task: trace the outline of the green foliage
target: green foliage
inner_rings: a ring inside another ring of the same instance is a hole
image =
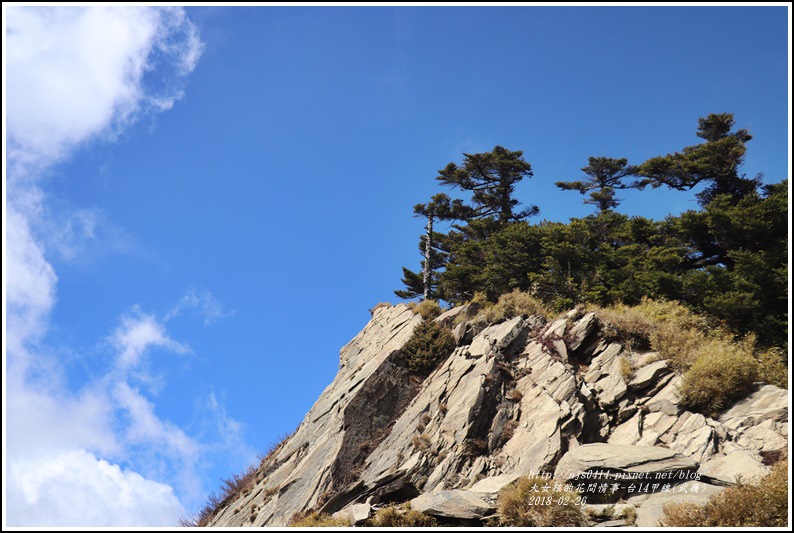
[[[442,184],[458,188],[472,193],[472,202],[471,211],[466,218],[496,218],[501,224],[526,218],[538,212],[537,206],[533,206],[526,210],[518,212],[513,211],[520,203],[513,196],[516,184],[525,177],[532,177],[531,165],[523,159],[523,151],[511,151],[497,145],[491,152],[476,154],[464,154],[464,163],[459,167],[454,163],[450,163],[443,169],[439,171],[437,178]]]
[[[639,174],[646,178],[640,182],[641,186],[650,185],[655,188],[663,185],[680,190],[688,190],[703,182],[709,183],[705,190],[697,194],[701,205],[706,205],[720,195],[727,195],[733,199],[738,200],[755,191],[761,180],[741,177],[737,173],[743,163],[746,152],[746,143],[753,138],[745,129],[731,133],[734,123],[733,115],[728,113],[710,115],[699,119],[697,135],[706,141],[698,145],[685,147],[682,152],[651,158],[639,166]]]
[[[596,205],[602,213],[619,206],[619,201],[615,195],[615,189],[623,189],[637,185],[623,185],[622,180],[637,173],[638,168],[628,164],[627,158],[617,159],[602,157],[589,157],[589,164],[581,169],[588,178],[584,181],[562,181],[556,182],[556,186],[564,190],[575,190],[583,194],[590,192],[590,199],[584,199],[584,203]]]
[[[587,518],[573,493],[553,492],[552,488],[555,482],[541,477],[522,477],[501,491],[498,498],[499,502],[500,526],[521,527],[580,527],[588,525]],[[567,501],[560,501],[562,495],[569,496]]]
[[[429,373],[445,358],[451,354],[456,345],[455,341],[450,331],[432,320],[427,320],[416,326],[412,336],[404,346],[402,350],[405,356],[409,370],[421,374]]]
[[[690,503],[671,503],[664,506],[662,525],[676,527],[779,527],[786,528],[788,520],[788,461],[784,460],[774,465],[769,473],[754,484],[740,483],[713,496],[702,506]]]
[[[394,291],[397,296],[404,299],[410,299],[420,295],[425,299],[435,298],[437,294],[438,269],[443,266],[447,255],[444,246],[446,235],[433,231],[434,224],[438,221],[462,220],[471,216],[472,210],[459,199],[452,200],[445,194],[440,193],[433,196],[428,204],[415,204],[414,209],[415,216],[424,217],[427,221],[425,234],[420,238],[420,251],[423,257],[421,264],[422,274],[415,273],[403,266],[403,281],[407,289]]]

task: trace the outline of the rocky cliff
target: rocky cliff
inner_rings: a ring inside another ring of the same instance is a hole
[[[451,525],[478,525],[494,517],[498,492],[521,476],[553,473],[556,478],[598,471],[619,494],[622,506],[632,508],[638,525],[657,526],[663,504],[676,499],[697,502],[733,483],[737,474],[747,479],[766,473],[765,456],[787,448],[788,391],[764,384],[716,419],[681,409],[676,392],[681,378],[652,352],[640,352],[607,340],[594,313],[573,312],[549,324],[539,316],[520,316],[482,329],[464,322],[455,329],[457,346],[428,377],[409,372],[401,349],[423,319],[404,304],[377,308],[370,323],[341,350],[339,372],[303,420],[296,432],[262,462],[248,486],[226,498],[207,521],[210,526],[285,526],[296,513],[320,511],[361,523],[379,506],[410,501],[412,507]],[[593,520],[609,520],[603,506],[593,504],[588,511]],[[660,480],[652,491],[625,482],[631,479]],[[443,313],[436,320],[450,325],[460,308]],[[635,370],[628,377],[622,367],[628,358]]]

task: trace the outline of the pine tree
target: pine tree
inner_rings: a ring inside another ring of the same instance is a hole
[[[590,198],[583,201],[587,204],[596,205],[602,213],[610,210],[618,206],[620,201],[615,194],[615,189],[623,189],[638,186],[634,184],[625,185],[622,180],[629,176],[636,175],[637,167],[628,164],[627,159],[616,159],[604,157],[589,157],[589,165],[580,169],[588,176],[587,180],[581,181],[556,181],[556,186],[564,190],[575,190],[583,194],[590,192]]]
[[[533,206],[517,213],[514,209],[520,204],[513,196],[516,184],[524,178],[533,176],[530,164],[523,160],[523,151],[511,151],[497,145],[491,152],[476,154],[465,154],[463,165],[459,167],[454,163],[450,163],[440,171],[436,179],[443,184],[472,192],[470,219],[481,219],[494,218],[500,226],[512,221],[518,221],[538,213],[538,206]]]
[[[434,231],[435,221],[460,220],[467,218],[471,213],[471,209],[463,205],[462,199],[451,200],[446,194],[440,193],[433,196],[429,203],[414,205],[414,215],[426,219],[426,232],[420,240],[420,248],[424,256],[421,275],[403,267],[403,281],[407,290],[398,290],[394,292],[399,298],[408,299],[421,295],[424,300],[431,299],[436,297],[437,276],[436,271],[444,265],[446,257],[446,251],[440,247],[445,235]]]
[[[686,147],[681,152],[652,158],[639,165],[639,174],[645,178],[639,183],[640,187],[650,185],[655,188],[663,185],[680,190],[689,190],[702,182],[708,182],[708,187],[697,195],[700,205],[705,206],[719,195],[728,194],[735,202],[756,191],[760,183],[759,177],[749,179],[739,175],[738,171],[743,163],[746,152],[746,143],[753,138],[745,128],[731,133],[734,124],[733,113],[723,113],[709,115],[698,120],[697,136],[706,141],[700,144]]]

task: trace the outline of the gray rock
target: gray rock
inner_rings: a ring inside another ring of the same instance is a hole
[[[690,472],[696,472],[699,465],[695,460],[661,447],[597,443],[579,446],[565,454],[559,462],[555,471],[555,478],[566,479],[579,474],[597,470],[609,471],[608,479],[650,480],[669,479],[680,480]],[[631,472],[638,475],[630,477]]]
[[[666,360],[661,360],[647,365],[639,369],[636,373],[634,377],[630,382],[628,386],[631,390],[636,391],[644,389],[656,383],[662,376],[671,372],[671,371]]]
[[[468,322],[463,322],[456,325],[452,331],[452,334],[458,346],[462,346],[467,345],[472,343],[473,337],[473,330]]]
[[[489,494],[496,494],[504,488],[512,483],[521,476],[517,474],[503,474],[498,476],[488,477],[483,479],[475,483],[469,490],[475,492]]]
[[[585,510],[588,515],[596,519],[609,519],[621,517],[626,513],[635,510],[635,505],[628,503],[617,503],[613,504],[589,504],[585,505]]]
[[[591,312],[586,314],[573,325],[569,331],[568,334],[570,341],[568,346],[571,351],[575,351],[579,349],[585,340],[594,330],[597,324],[595,313]]]
[[[369,517],[372,509],[369,503],[363,503],[359,504],[353,504],[331,515],[335,518],[340,518],[349,520],[352,525],[362,525]]]
[[[442,491],[422,494],[410,501],[411,509],[434,516],[461,519],[476,519],[490,514],[496,509],[476,494],[465,490],[444,490]]]
[[[747,450],[737,449],[725,455],[713,458],[702,464],[699,473],[706,478],[711,478],[706,481],[714,480],[721,484],[731,484],[736,483],[739,478],[745,482],[752,482],[757,480],[764,475],[768,473],[769,467],[765,466],[758,455],[754,454]]]
[[[719,421],[728,428],[735,429],[757,425],[768,420],[785,423],[788,419],[788,391],[772,385],[764,385],[745,399],[737,403],[725,413],[719,417]]]

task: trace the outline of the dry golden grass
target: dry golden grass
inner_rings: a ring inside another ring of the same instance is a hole
[[[315,512],[311,512],[307,514],[301,513],[296,513],[291,519],[288,525],[290,527],[348,527],[353,526],[348,518],[336,518],[329,514]]]
[[[370,310],[371,315],[374,315],[375,311],[376,311],[381,308],[385,308],[392,307],[392,304],[388,302],[380,302],[377,304],[372,308]]]
[[[619,365],[620,375],[623,381],[627,383],[630,382],[634,375],[634,368],[630,360],[624,356],[619,357]]]
[[[440,305],[437,301],[428,299],[418,303],[416,302],[410,302],[409,307],[415,314],[419,314],[425,320],[431,320],[439,316],[442,312]]]
[[[759,374],[759,362],[753,357],[752,347],[745,342],[738,343],[729,342],[724,339],[710,339],[700,346],[693,364],[683,375],[683,381],[679,390],[680,402],[683,407],[714,417],[750,391]]]
[[[431,443],[430,438],[423,434],[421,435],[414,435],[412,439],[412,443],[414,448],[420,451],[426,451],[430,449]]]
[[[590,307],[603,323],[608,338],[634,346],[648,346],[657,352],[659,359],[666,359],[684,377],[680,393],[683,407],[714,416],[752,390],[753,382],[762,381],[786,388],[788,379],[788,369],[781,351],[773,349],[761,351],[756,347],[755,337],[751,335],[740,341],[735,340],[728,332],[710,325],[706,319],[691,312],[676,302],[643,300],[638,306],[617,305],[607,308]],[[630,368],[621,360],[621,374],[625,380]]]
[[[250,465],[240,474],[235,474],[230,478],[222,480],[221,495],[211,493],[206,503],[194,517],[180,519],[180,525],[187,527],[203,527],[208,526],[210,522],[222,507],[236,500],[242,496],[247,496],[256,484],[263,480],[267,473],[267,464],[297,430],[291,433],[282,435],[277,442],[270,446],[264,456],[260,456],[259,466]]]
[[[551,315],[540,300],[533,297],[528,293],[515,290],[512,292],[501,295],[495,304],[482,310],[480,314],[485,322],[489,324],[495,324],[512,318],[518,316],[529,316],[538,315],[548,319]]]
[[[768,474],[753,485],[740,484],[730,487],[710,498],[704,506],[692,504],[667,504],[663,509],[663,524],[667,526],[680,527],[783,527],[787,526],[788,508],[788,461],[784,460],[774,465]]]
[[[405,504],[401,507],[395,506],[386,507],[375,512],[372,518],[367,521],[366,525],[372,527],[433,527],[437,525],[437,521],[433,517],[411,509],[409,504]]]
[[[500,526],[523,527],[579,527],[588,525],[588,521],[582,507],[576,504],[574,493],[553,492],[551,488],[556,482],[540,477],[522,477],[501,491],[499,497]],[[565,495],[570,498],[567,503],[558,503],[559,499]],[[551,504],[546,504],[546,498],[551,498]]]

